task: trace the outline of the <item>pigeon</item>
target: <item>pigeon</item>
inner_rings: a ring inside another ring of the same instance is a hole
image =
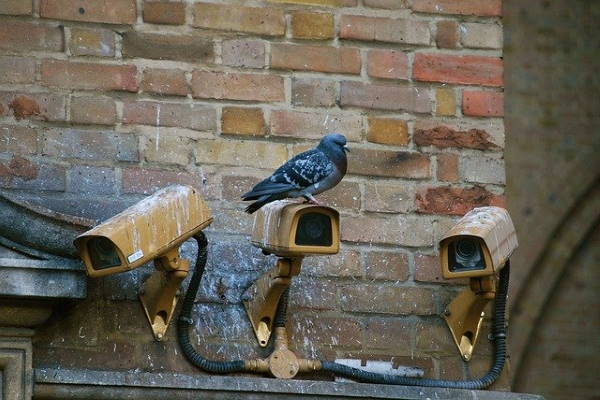
[[[344,135],[335,133],[324,136],[316,148],[301,153],[292,158],[280,167],[269,177],[255,185],[250,191],[241,196],[244,201],[254,201],[244,210],[250,215],[268,203],[286,198],[303,197],[308,201],[315,204],[320,204],[312,195],[323,192],[337,185],[345,175],[347,168],[346,152],[350,150],[346,146],[346,139]]]

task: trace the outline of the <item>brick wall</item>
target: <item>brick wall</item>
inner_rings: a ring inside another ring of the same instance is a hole
[[[292,292],[290,325],[294,349],[305,357],[382,359],[425,368],[429,377],[461,378],[482,373],[490,359],[490,347],[484,338],[469,369],[463,364],[439,315],[461,284],[442,281],[438,269],[436,241],[453,222],[473,206],[504,204],[501,0],[309,0],[164,2],[124,0],[56,0],[10,1],[0,4],[0,86],[0,185],[57,209],[103,219],[152,191],[175,181],[200,187],[216,216],[210,230],[210,260],[196,308],[199,349],[212,358],[257,356],[258,350],[238,298],[246,287],[273,262],[247,244],[252,218],[243,213],[239,195],[294,154],[313,146],[325,132],[343,132],[350,141],[349,173],[340,185],[320,198],[342,211],[342,251],[336,257],[307,259]],[[141,269],[120,276],[90,281],[88,301],[67,307],[37,333],[35,354],[36,365],[186,371],[191,369],[179,353],[171,327],[167,342],[154,343],[135,294],[148,269]]]

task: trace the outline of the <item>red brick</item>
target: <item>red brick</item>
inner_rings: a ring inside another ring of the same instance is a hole
[[[273,75],[246,74],[200,71],[194,71],[192,75],[192,88],[193,96],[199,98],[208,98],[238,100],[276,102],[285,101],[283,78],[279,76]]]
[[[2,57],[0,60],[0,71],[3,71],[0,75],[0,83],[12,83],[16,84],[23,83],[32,83],[35,79],[35,60],[31,58],[9,57]]]
[[[467,188],[442,186],[438,187],[422,187],[417,191],[416,200],[417,211],[421,213],[430,214],[464,215],[473,208],[484,206],[499,206],[505,202],[503,196],[496,195],[479,186]]]
[[[258,108],[226,107],[222,109],[222,126],[221,131],[225,134],[255,135],[264,136],[265,134],[265,123],[262,109]]]
[[[348,172],[352,174],[367,175],[421,179],[430,177],[430,161],[428,156],[420,153],[415,153],[402,151],[382,150],[375,150],[353,147],[348,157]]]
[[[89,55],[96,56],[113,57],[115,53],[115,45],[114,32],[107,29],[98,29],[70,28],[70,39],[68,47],[72,55]]]
[[[116,112],[116,106],[114,100],[107,98],[79,97],[72,97],[70,105],[71,107],[70,117],[72,122],[86,124],[94,124],[113,125],[116,121],[117,117]]]
[[[355,318],[349,317],[330,317],[321,312],[314,312],[306,314],[292,314],[289,323],[291,333],[290,338],[292,342],[300,345],[304,343],[309,343],[309,347],[313,347],[316,344],[331,346],[340,345],[347,347],[357,347],[361,345],[362,337],[362,328],[360,323]],[[309,351],[305,356],[312,357],[311,353],[314,349],[297,349],[300,351]]]
[[[499,92],[477,91],[473,91],[463,90],[462,97],[462,110],[464,115],[472,116],[493,117],[500,117],[504,115],[504,98],[503,93]]]
[[[363,342],[366,348],[371,349],[375,349],[391,351],[395,354],[408,354],[412,352],[412,338],[413,324],[408,319],[371,317],[366,319],[365,328],[365,333]]]
[[[387,50],[370,50],[368,53],[368,75],[373,77],[391,79],[409,79],[408,67],[409,61],[407,55],[401,51]]]
[[[130,101],[124,102],[123,109],[123,118],[122,120],[124,124],[138,124],[156,126],[189,128],[201,131],[209,131],[215,128],[215,123],[216,113],[213,108],[202,105],[197,105],[178,103],[169,103],[138,100],[140,101]]]
[[[66,102],[66,97],[62,95],[46,93],[23,93],[22,92],[0,92],[0,115],[4,114],[8,115],[11,111],[14,115],[15,119],[19,120],[24,118],[51,121],[64,121],[66,117],[66,112],[65,108]]]
[[[417,0],[413,0],[413,11],[431,13],[468,15],[487,16],[502,16],[502,0]]]
[[[142,84],[142,90],[146,92],[150,92],[163,95],[171,95],[186,96],[188,92],[188,86],[185,75],[185,71],[181,70],[177,70],[152,68],[144,69]]]
[[[332,81],[315,79],[294,79],[292,82],[292,103],[299,106],[318,107],[331,107],[335,105],[336,99],[336,82]]]
[[[366,271],[366,279],[370,280],[375,279],[399,281],[406,281],[408,278],[408,259],[406,254],[384,251],[370,251],[367,256],[365,273]]]
[[[37,132],[31,128],[22,126],[0,125],[0,153],[32,154],[37,152],[37,145],[38,139]]]
[[[323,46],[309,46],[289,44],[274,44],[271,45],[271,67],[279,69],[304,70],[313,71],[355,74],[359,74],[361,69],[361,62],[359,50],[356,48],[338,48]]]
[[[333,281],[320,278],[300,276],[294,279],[293,284],[290,289],[290,303],[295,308],[315,309],[324,310],[331,310],[337,308],[337,286]]]
[[[397,246],[418,247],[424,247],[431,246],[433,242],[433,231],[431,223],[423,219],[411,216],[390,216],[389,214],[382,217],[373,215],[356,217],[346,217],[341,227],[341,231],[342,240],[350,242],[373,244],[388,244]]]
[[[221,58],[224,65],[251,68],[263,68],[265,65],[265,43],[258,40],[247,40],[227,40],[222,42]]]
[[[285,22],[284,13],[282,9],[263,7],[257,8],[234,5],[228,5],[205,3],[196,3],[194,6],[194,19],[193,26],[202,28],[251,33],[262,35],[275,36],[282,36],[285,32]]]
[[[164,187],[174,184],[184,184],[191,185],[204,191],[205,193],[208,182],[204,180],[201,174],[185,171],[178,171],[162,169],[144,168],[132,167],[132,168],[122,168],[122,189],[123,193],[127,193],[150,194]]]
[[[367,7],[379,8],[390,9],[397,9],[406,8],[410,5],[408,0],[363,0],[363,4]]]
[[[411,87],[364,83],[351,81],[342,81],[341,88],[340,102],[341,106],[350,106],[373,109],[379,109],[395,111],[405,110],[420,113],[430,113],[432,109],[429,89]]]
[[[457,182],[459,178],[458,165],[458,157],[456,154],[446,153],[441,153],[437,155],[437,179],[444,182]]]
[[[212,63],[214,58],[213,47],[213,43],[211,40],[201,37],[189,35],[169,35],[150,33],[142,33],[134,31],[123,33],[122,46],[122,53],[124,58],[145,58],[152,59],[185,61],[197,63]]]
[[[418,21],[407,19],[400,19],[382,18],[348,15],[342,15],[340,23],[340,38],[373,41],[378,41],[398,43],[429,45],[430,39],[430,33],[428,23],[424,21]]]
[[[332,14],[301,12],[294,12],[292,15],[292,36],[297,39],[331,39],[335,36],[334,20]]]
[[[343,132],[349,141],[359,141],[361,137],[362,125],[362,118],[358,115],[323,114],[311,112],[287,111],[283,110],[279,111],[274,110],[271,112],[270,123],[271,136],[289,136],[298,138],[317,139],[321,139],[325,134],[335,132]]]
[[[43,154],[63,158],[72,158],[101,161],[139,161],[138,148],[138,138],[131,134],[125,134],[108,131],[89,131],[69,129],[61,129],[57,128],[46,131],[43,138]]]
[[[4,0],[0,5],[0,14],[9,15],[31,15],[33,10],[32,5],[32,0]]]
[[[389,314],[409,315],[413,314],[420,315],[430,315],[435,313],[434,294],[433,290],[424,288],[410,287],[384,286],[376,284],[359,284],[352,286],[346,286],[342,288],[341,304],[344,311]]]
[[[114,169],[105,167],[85,166],[78,165],[72,167],[68,172],[68,184],[67,191],[76,193],[93,194],[112,194],[116,192],[116,175]]]
[[[436,36],[436,43],[439,48],[445,48],[454,49],[458,47],[458,25],[456,21],[452,20],[444,20],[442,21],[438,21],[436,25],[437,29]]]
[[[80,0],[76,2],[69,0],[41,0],[40,5],[40,17],[46,18],[92,22],[115,24],[132,24],[136,22],[137,14],[135,0],[105,0],[101,1],[95,0]]]
[[[65,191],[65,168],[56,164],[36,161],[32,161],[17,155],[13,155],[11,159],[5,161],[0,158],[0,187],[15,189],[21,189],[51,191]]]
[[[369,117],[368,122],[369,126],[367,134],[367,140],[374,143],[387,144],[391,145],[406,146],[408,143],[408,129],[406,121],[398,119],[387,118]]]
[[[335,277],[362,277],[362,271],[360,263],[360,253],[353,250],[341,250],[338,254],[330,257],[310,256],[304,259],[302,273],[309,275]]]
[[[370,183],[365,186],[364,208],[366,211],[392,213],[408,213],[414,209],[415,190],[413,185],[404,184],[400,185],[393,185],[382,183]]]
[[[450,331],[441,319],[438,321],[425,321],[417,323],[416,332],[416,347],[418,350],[437,355],[452,355],[457,356],[458,351],[452,337]]]
[[[502,78],[503,70],[502,60],[498,58],[475,56],[464,56],[441,54],[436,54],[416,53],[413,68],[413,79],[421,81],[450,83],[461,84],[470,84],[490,86],[502,86],[503,82]]]
[[[447,280],[443,278],[441,271],[441,265],[438,256],[434,256],[419,254],[415,254],[415,274],[414,279],[415,281],[424,282],[443,283],[448,284],[461,285],[468,284],[468,279],[451,279]]]
[[[100,90],[116,90],[133,92],[137,92],[138,88],[137,77],[137,68],[132,65],[116,65],[85,63],[76,63],[59,60],[43,60],[41,68],[41,78],[42,84],[49,86],[75,89]]]
[[[5,50],[13,52],[43,51],[62,52],[64,48],[63,37],[63,33],[61,28],[42,24],[8,20],[4,20],[0,26],[0,50]]]
[[[415,127],[413,138],[416,145],[421,146],[435,146],[441,148],[453,147],[464,148],[468,148],[482,150],[490,150],[497,149],[500,147],[491,140],[493,139],[485,130],[474,128],[462,131],[443,125],[441,125],[430,128],[425,125],[422,127],[418,122]]]
[[[170,2],[148,1],[144,1],[143,6],[143,16],[144,22],[159,24],[180,25],[185,24],[185,4],[182,2]]]

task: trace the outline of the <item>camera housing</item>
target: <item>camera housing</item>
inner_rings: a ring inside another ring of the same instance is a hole
[[[329,207],[305,203],[281,200],[270,203],[262,207],[255,216],[251,241],[254,246],[262,248],[265,253],[274,254],[281,257],[299,257],[311,254],[321,255],[336,254],[339,250],[340,235],[339,230],[339,214],[337,210]]]
[[[88,276],[99,277],[118,273],[134,269],[154,259],[179,245],[210,224],[213,220],[209,209],[196,189],[187,185],[172,185],[161,190],[130,207],[76,238],[74,244],[86,266]]]
[[[440,258],[442,274],[445,279],[468,278],[493,275],[503,267],[510,256],[518,246],[517,235],[512,221],[506,209],[492,206],[476,208],[470,211],[451,228],[444,236],[440,242]]]

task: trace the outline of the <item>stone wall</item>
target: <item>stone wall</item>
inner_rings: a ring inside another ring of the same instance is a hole
[[[340,185],[319,199],[341,210],[343,247],[338,257],[307,259],[290,295],[292,348],[305,357],[380,359],[425,368],[426,376],[456,379],[482,375],[489,365],[491,345],[483,338],[469,367],[463,363],[439,314],[462,285],[441,280],[437,258],[437,240],[460,215],[477,205],[504,205],[502,24],[500,0],[338,0],[206,1],[64,0],[8,1],[0,3],[0,186],[58,210],[102,220],[164,185],[179,182],[199,187],[214,212],[215,221],[208,231],[211,244],[208,266],[195,309],[198,349],[212,359],[255,357],[259,351],[239,299],[244,289],[274,262],[247,243],[253,219],[244,213],[238,196],[294,154],[313,146],[327,132],[343,132],[350,141],[349,173]],[[61,309],[35,336],[34,364],[39,367],[123,369],[150,371],[194,371],[179,353],[172,327],[165,342],[155,342],[135,295],[149,268],[89,282],[88,300]],[[194,247],[186,245],[183,253],[193,257]]]

